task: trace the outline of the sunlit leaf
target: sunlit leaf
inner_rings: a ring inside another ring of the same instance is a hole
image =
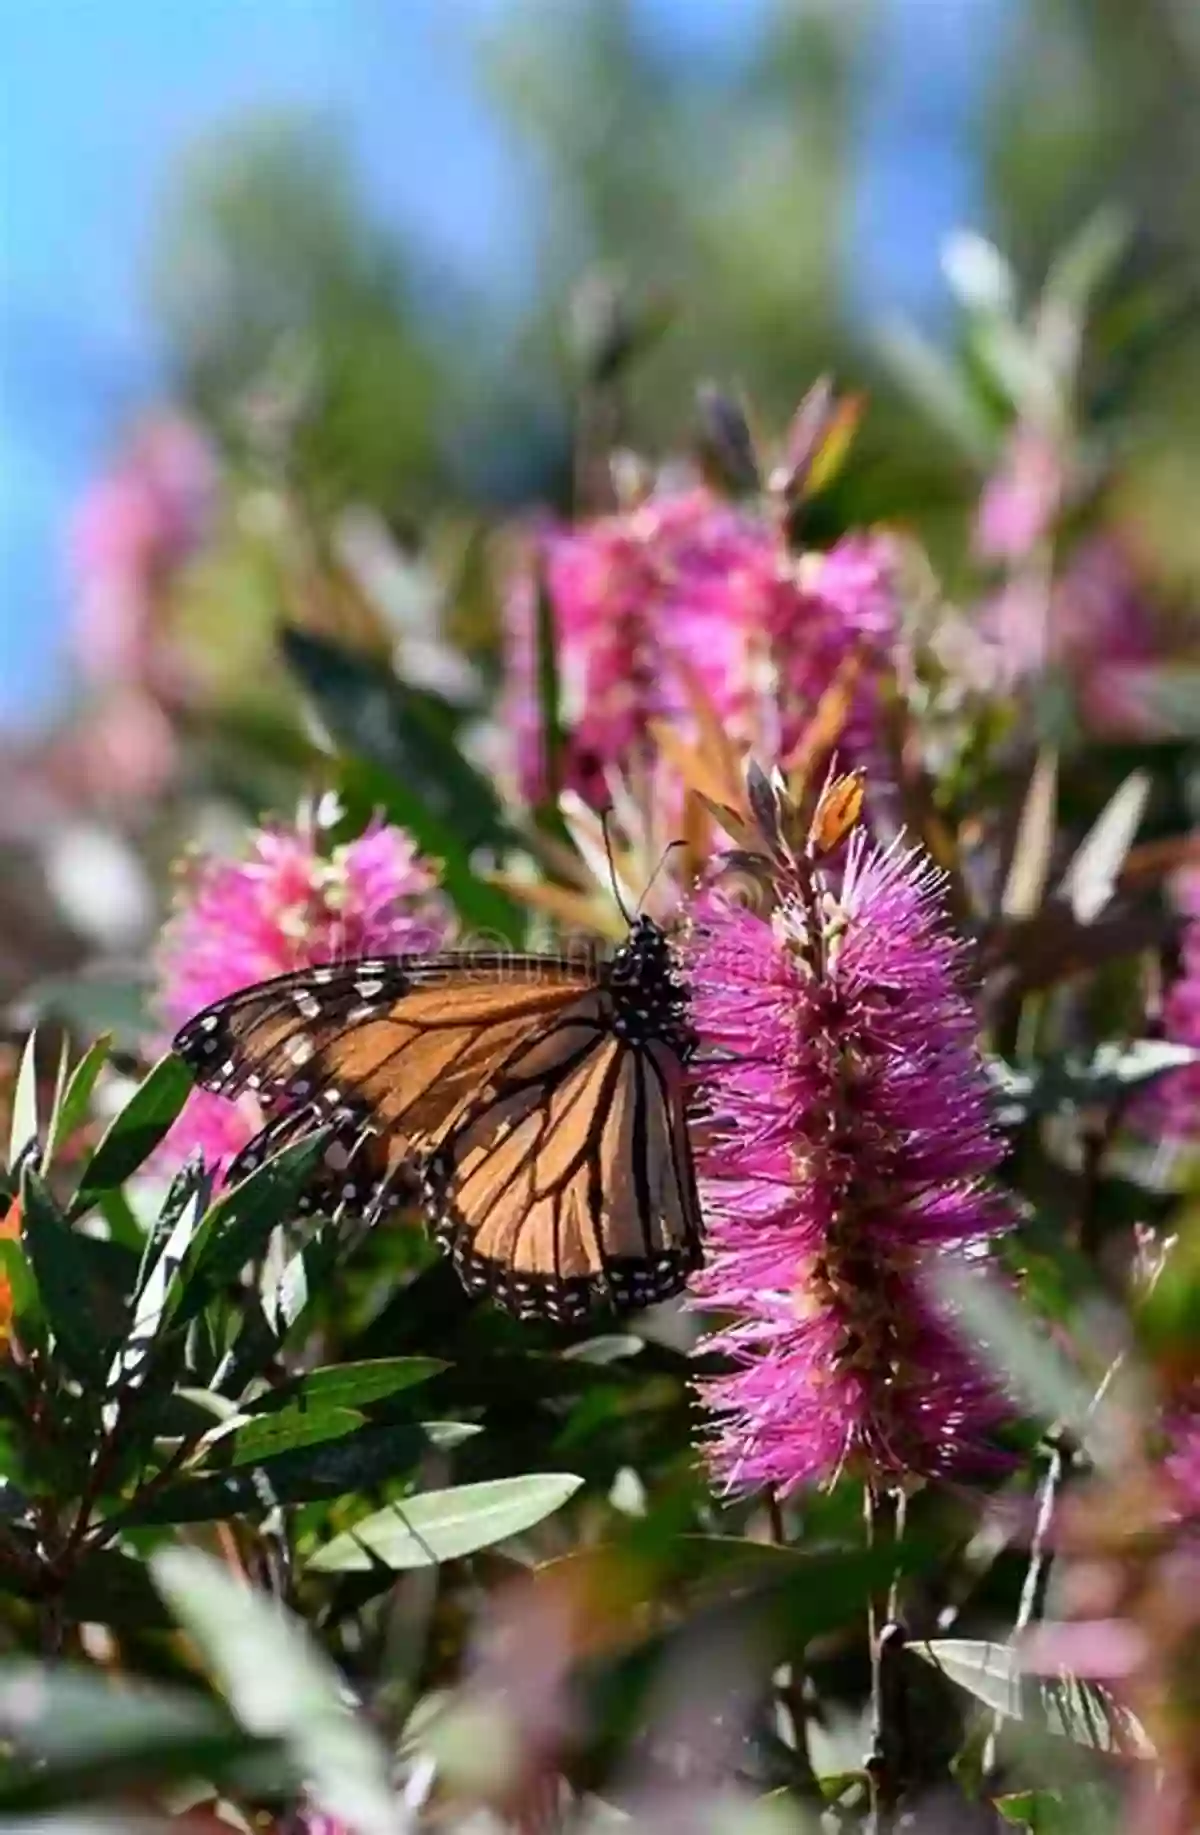
[[[392,1569],[424,1567],[472,1553],[527,1531],[559,1508],[581,1487],[582,1479],[570,1474],[532,1474],[523,1477],[497,1480],[440,1491],[427,1492],[378,1512],[322,1547],[310,1560],[309,1568],[329,1572],[369,1571],[376,1562]]]
[[[42,1179],[28,1166],[22,1179],[22,1236],[36,1280],[46,1321],[65,1364],[91,1384],[102,1387],[123,1327],[123,1308],[98,1277],[97,1258],[88,1251],[100,1246],[77,1233],[59,1210]]]
[[[139,1169],[168,1132],[192,1089],[192,1077],[185,1063],[171,1052],[160,1059],[106,1130],[82,1172],[73,1211],[74,1215],[86,1210],[100,1192],[121,1185]]]
[[[220,1198],[201,1221],[171,1282],[163,1312],[175,1329],[195,1318],[216,1291],[237,1278],[248,1261],[264,1249],[271,1231],[292,1214],[298,1198],[328,1139],[324,1132],[319,1132],[284,1148]]]
[[[15,1169],[26,1150],[37,1143],[39,1136],[39,1122],[37,1096],[36,1029],[29,1034],[23,1049],[14,1091],[10,1127],[8,1164]]]
[[[1035,1722],[1043,1729],[1099,1751],[1152,1756],[1152,1748],[1135,1718],[1098,1685],[1073,1677],[1040,1677],[1023,1670],[1019,1653],[1010,1645],[970,1640],[939,1639],[912,1643],[907,1647],[996,1712],[1008,1718]]]
[[[994,1057],[987,1060],[988,1073],[1000,1099],[998,1119],[1004,1127],[1012,1127],[1034,1115],[1107,1103],[1168,1073],[1200,1062],[1200,1049],[1163,1039],[1141,1039],[1124,1046],[1113,1043],[1100,1044],[1090,1058],[1052,1057],[1029,1068],[1014,1066]]]
[[[390,1784],[387,1755],[367,1723],[346,1704],[343,1681],[299,1623],[267,1596],[250,1589],[219,1562],[193,1549],[164,1550],[152,1558],[152,1575],[175,1614],[205,1656],[241,1725],[259,1737],[279,1740],[289,1752],[314,1804],[364,1835],[402,1835],[404,1821]]]
[[[1149,772],[1135,771],[1120,785],[1078,848],[1063,877],[1060,890],[1080,924],[1090,924],[1104,910],[1115,892],[1120,874],[1143,817],[1151,788]]]
[[[296,1504],[344,1497],[406,1474],[442,1439],[435,1424],[406,1423],[395,1425],[369,1425],[316,1445],[295,1447],[227,1471],[176,1481],[162,1488],[148,1488],[145,1498],[135,1497],[121,1521],[141,1525],[201,1521],[247,1513],[264,1513],[280,1504]]]
[[[108,1058],[111,1042],[110,1035],[103,1035],[92,1044],[71,1073],[52,1114],[47,1133],[47,1161],[51,1160],[71,1136],[87,1119],[92,1093]]]
[[[414,1356],[378,1359],[330,1366],[310,1371],[262,1394],[246,1405],[249,1412],[266,1412],[295,1406],[314,1407],[361,1407],[430,1380],[448,1367],[441,1359]]]
[[[317,1445],[343,1438],[361,1427],[364,1416],[352,1408],[318,1405],[286,1408],[277,1413],[252,1419],[238,1418],[238,1425],[221,1427],[211,1438],[207,1446],[210,1456],[215,1454],[219,1463],[235,1467],[262,1462],[277,1454],[297,1448]]]
[[[1028,919],[1034,915],[1042,903],[1048,881],[1054,843],[1057,797],[1057,757],[1053,751],[1043,751],[1037,759],[1022,807],[1000,905],[1001,913],[1008,919]]]
[[[934,423],[947,433],[963,453],[983,470],[993,461],[996,442],[993,425],[977,394],[971,389],[964,368],[953,363],[909,324],[901,321],[886,327],[880,338],[883,356],[895,377]]]
[[[0,1780],[0,1807],[8,1812],[76,1806],[86,1798],[220,1770],[250,1749],[252,1743],[211,1701],[157,1683],[152,1689],[124,1676],[118,1682],[97,1669],[54,1667],[16,1661],[0,1666],[0,1738],[17,1743],[23,1758],[7,1762]]]

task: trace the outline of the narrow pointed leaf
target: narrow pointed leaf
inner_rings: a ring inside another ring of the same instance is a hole
[[[126,1676],[114,1681],[99,1670],[64,1665],[52,1667],[20,1660],[0,1665],[0,1739],[16,1744],[23,1758],[7,1761],[0,1787],[0,1809],[77,1807],[82,1794],[182,1777],[248,1750],[249,1741],[217,1706],[199,1694],[172,1689],[160,1683],[148,1688]]]
[[[1111,900],[1124,864],[1134,841],[1150,795],[1151,779],[1147,771],[1134,771],[1118,788],[1074,855],[1062,880],[1061,891],[1069,903],[1073,914],[1080,923],[1089,924],[1099,916]]]
[[[327,1142],[327,1133],[322,1131],[285,1147],[215,1203],[197,1228],[171,1286],[163,1313],[175,1329],[193,1320],[217,1291],[237,1278],[248,1261],[264,1248],[272,1230],[293,1214],[297,1199]]]
[[[336,1365],[312,1371],[258,1397],[246,1405],[248,1412],[263,1413],[302,1405],[306,1407],[361,1407],[427,1381],[449,1367],[443,1360],[423,1357],[397,1357]]]
[[[299,1622],[265,1595],[248,1588],[221,1563],[192,1549],[174,1548],[152,1558],[152,1575],[175,1615],[208,1661],[242,1726],[259,1737],[278,1740],[287,1748],[315,1806],[363,1835],[403,1835],[404,1820],[390,1783],[387,1755],[368,1724],[346,1704],[342,1680]]]
[[[322,1571],[369,1571],[376,1562],[395,1570],[428,1566],[469,1554],[527,1531],[563,1505],[580,1487],[584,1480],[571,1474],[533,1474],[422,1494],[371,1515],[352,1530],[334,1538],[311,1559],[310,1568]]]
[[[1035,1722],[1047,1731],[1100,1751],[1151,1755],[1150,1745],[1136,1720],[1098,1685],[1070,1676],[1049,1678],[1024,1671],[1019,1654],[1012,1646],[981,1641],[944,1639],[911,1644],[909,1648],[995,1712],[1013,1719]]]
[[[1008,919],[1030,919],[1041,906],[1048,881],[1054,841],[1057,795],[1057,755],[1052,751],[1043,751],[1037,759],[1022,808],[1001,901],[1001,912]]]
[[[312,1446],[296,1447],[224,1472],[182,1480],[132,1501],[122,1521],[138,1525],[204,1521],[244,1513],[264,1513],[276,1506],[333,1499],[360,1492],[410,1472],[438,1441],[436,1426],[404,1425],[365,1426],[340,1438]]]
[[[261,1462],[277,1454],[297,1448],[318,1445],[343,1438],[363,1425],[364,1416],[351,1408],[322,1406],[311,1408],[300,1407],[285,1409],[276,1414],[243,1421],[238,1427],[224,1432],[214,1441],[213,1451],[218,1461],[235,1467]]]
[[[96,1246],[76,1232],[58,1209],[41,1178],[27,1166],[22,1182],[22,1237],[36,1279],[45,1319],[65,1363],[91,1385],[102,1386],[123,1331],[123,1311],[118,1298],[99,1277],[98,1258],[88,1252]]]
[[[76,1215],[89,1207],[100,1192],[121,1185],[140,1168],[167,1133],[192,1089],[191,1073],[181,1059],[171,1053],[161,1058],[105,1132],[83,1172],[73,1210]]]
[[[94,1042],[70,1074],[50,1121],[47,1142],[47,1159],[52,1159],[70,1137],[87,1119],[92,1093],[107,1060],[112,1038],[106,1034]]]
[[[14,1092],[10,1128],[8,1163],[11,1169],[17,1167],[23,1153],[37,1142],[39,1135],[39,1120],[37,1102],[36,1029],[29,1034],[23,1050]]]

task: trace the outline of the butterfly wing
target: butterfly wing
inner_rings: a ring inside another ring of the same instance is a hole
[[[231,1098],[250,1090],[274,1115],[233,1162],[229,1177],[239,1180],[288,1141],[321,1124],[333,1129],[325,1160],[305,1196],[304,1209],[336,1209],[371,1220],[411,1193],[413,1167],[490,1083],[501,1066],[579,1001],[593,999],[588,963],[565,958],[461,953],[426,957],[381,957],[299,971],[239,992],[199,1013],[177,1036],[174,1046],[194,1070],[200,1086]]]
[[[426,1212],[471,1290],[489,1292],[519,1314],[579,1319],[598,1298],[619,1308],[644,1305],[676,1293],[700,1259],[700,1212],[686,1123],[682,1058],[666,1039],[621,1037],[609,987],[590,962],[557,957],[450,953],[431,957],[384,957],[306,970],[243,991],[197,1015],[175,1040],[203,1087],[231,1097],[250,1089],[274,1114],[230,1168],[235,1180],[310,1127],[331,1126],[332,1139],[302,1206],[372,1220],[413,1197],[420,1168]]]
[[[478,1104],[448,1130],[427,1171],[427,1206],[435,1233],[444,1241],[469,1291],[490,1293],[518,1315],[577,1321],[599,1300],[619,1310],[643,1306],[675,1295],[700,1261],[701,1219],[685,1113],[682,1064],[666,1043],[627,1044],[607,1028],[599,1012],[591,1033],[578,1017],[505,1071],[492,1098]],[[548,1044],[559,1053],[548,1062]]]

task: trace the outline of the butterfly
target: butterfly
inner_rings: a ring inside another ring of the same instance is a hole
[[[417,1201],[470,1292],[493,1296],[516,1315],[579,1321],[599,1302],[626,1311],[676,1294],[701,1260],[701,1217],[687,1116],[686,1077],[696,1043],[669,939],[655,920],[640,915],[611,959],[474,951],[369,958],[300,970],[243,990],[205,1009],[180,1031],[174,1043],[203,1088],[231,1097],[255,1092],[270,1118],[229,1170],[236,1181],[290,1142],[324,1125],[331,1140],[299,1207],[375,1223],[386,1212]]]

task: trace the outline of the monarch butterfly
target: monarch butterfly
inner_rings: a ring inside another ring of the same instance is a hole
[[[490,1294],[518,1315],[577,1321],[599,1300],[622,1311],[674,1295],[700,1261],[701,1220],[685,1105],[685,1070],[696,1044],[667,935],[651,918],[640,916],[610,960],[465,951],[365,959],[296,971],[242,991],[198,1013],[174,1041],[203,1088],[232,1097],[250,1090],[274,1113],[230,1169],[236,1180],[288,1143],[324,1123],[333,1129],[331,1143],[300,1207],[374,1221],[399,1203],[417,1198],[469,1291]]]

